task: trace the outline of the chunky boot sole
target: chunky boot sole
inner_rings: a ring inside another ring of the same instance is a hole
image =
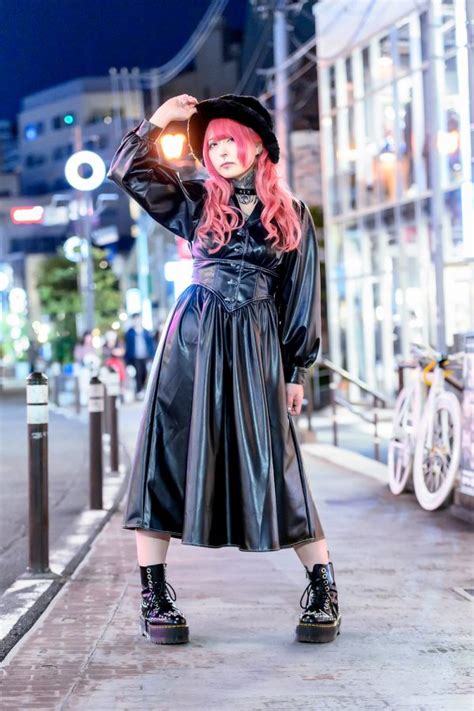
[[[167,625],[151,625],[148,621],[141,617],[139,621],[139,627],[141,635],[154,644],[177,644],[189,642],[189,627],[186,625],[179,625],[175,624]]]
[[[319,624],[303,623],[299,623],[296,628],[296,633],[297,641],[313,643],[322,643],[334,641],[340,633],[341,616],[338,620],[331,624],[323,623]]]

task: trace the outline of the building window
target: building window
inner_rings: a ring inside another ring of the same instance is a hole
[[[336,106],[336,77],[335,66],[331,65],[329,68],[329,74],[328,72],[329,80],[330,106],[330,109],[334,109]]]
[[[24,136],[25,140],[30,141],[34,140],[40,135],[44,134],[44,124],[41,120],[36,122],[33,122],[26,125],[24,129]]]
[[[409,70],[411,66],[410,53],[410,38],[409,25],[405,24],[398,28],[396,35],[396,39],[398,66],[399,71],[403,73]]]
[[[29,168],[36,167],[42,165],[46,162],[46,156],[42,154],[27,154],[25,160],[25,166]]]
[[[58,146],[53,150],[52,155],[52,161],[66,160],[73,153],[74,147],[72,143],[70,143],[60,146]]]

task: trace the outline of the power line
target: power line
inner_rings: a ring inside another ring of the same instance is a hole
[[[149,82],[154,84],[158,81],[160,85],[167,83],[180,73],[201,48],[215,28],[216,23],[226,7],[228,0],[214,0],[204,15],[195,31],[184,46],[177,55],[163,65],[144,72],[142,76],[145,82]]]
[[[233,93],[236,94],[240,94],[247,84],[251,74],[255,71],[259,62],[260,62],[263,51],[267,49],[267,41],[271,28],[271,24],[268,17],[266,19],[265,24],[262,30],[263,37],[261,37],[243,74],[236,87]]]

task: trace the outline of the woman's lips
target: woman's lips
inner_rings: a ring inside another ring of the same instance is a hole
[[[223,167],[227,167],[233,164],[232,162],[227,162],[225,163],[224,163],[220,166]]]

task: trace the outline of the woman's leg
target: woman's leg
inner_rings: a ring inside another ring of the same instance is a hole
[[[327,549],[327,543],[325,538],[315,541],[311,541],[306,543],[296,544],[293,548],[304,566],[311,570],[313,569],[315,563],[327,564],[329,561],[329,552]]]
[[[163,533],[141,529],[136,529],[136,541],[138,562],[139,566],[148,566],[165,563],[168,548],[170,540],[170,535]]]

